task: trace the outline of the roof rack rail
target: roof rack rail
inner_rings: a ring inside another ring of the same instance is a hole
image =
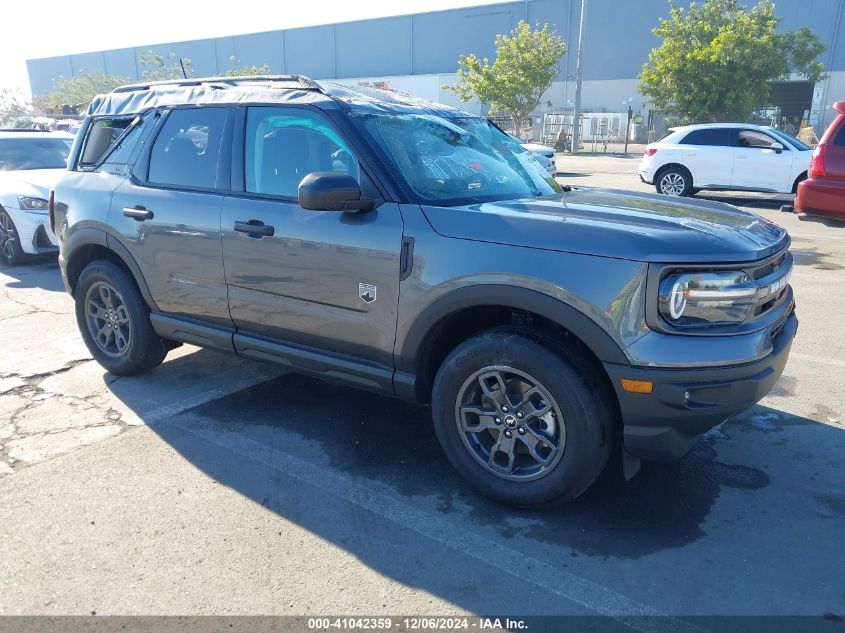
[[[160,86],[182,86],[187,87],[208,84],[214,84],[220,87],[233,86],[244,83],[264,82],[269,83],[289,83],[291,88],[323,92],[319,85],[308,77],[301,75],[253,75],[251,76],[238,76],[232,77],[224,76],[197,78],[190,78],[137,83],[120,86],[112,90],[113,93],[121,93],[148,90]]]

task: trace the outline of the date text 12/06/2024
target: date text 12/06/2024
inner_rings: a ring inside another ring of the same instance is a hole
[[[401,618],[379,617],[353,617],[327,618],[309,618],[307,624],[309,630],[317,631],[334,630],[389,630],[395,627],[400,630],[422,630],[431,631],[464,630],[476,629],[481,630],[507,630],[511,631],[527,629],[527,624],[524,620],[507,618],[430,617],[405,617]]]

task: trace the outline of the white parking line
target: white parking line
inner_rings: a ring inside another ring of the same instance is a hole
[[[845,368],[845,360],[821,357],[795,352],[790,352],[790,358],[795,358],[806,361],[829,365],[829,366]]]
[[[202,392],[193,397],[181,400],[155,409],[148,413],[143,413],[140,417],[145,425],[150,425],[196,407],[252,387],[277,377],[258,376],[240,377],[235,376],[226,386]],[[279,375],[285,375],[283,370]]]
[[[700,628],[617,593],[601,585],[567,572],[449,522],[436,515],[418,509],[393,496],[377,491],[346,477],[230,431],[225,430],[189,416],[185,421],[170,419],[162,424],[174,426],[208,442],[317,488],[421,535],[435,542],[566,599],[602,615],[608,616],[630,628],[651,633],[702,632]]]

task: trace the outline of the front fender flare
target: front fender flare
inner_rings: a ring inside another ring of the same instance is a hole
[[[398,353],[396,357],[397,383],[406,383],[407,387],[413,389],[409,383],[417,382],[418,362],[424,350],[429,335],[442,320],[463,309],[481,306],[501,306],[532,312],[545,318],[569,331],[583,343],[600,361],[625,365],[631,364],[622,348],[610,334],[584,313],[559,299],[543,293],[518,286],[483,284],[453,290],[439,297],[419,314],[401,341],[397,341]],[[397,384],[397,390],[405,390]]]

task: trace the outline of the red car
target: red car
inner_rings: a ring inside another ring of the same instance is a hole
[[[823,216],[845,220],[845,100],[835,103],[833,107],[839,114],[827,129],[813,153],[808,173],[808,179],[798,184],[794,208],[796,213]]]

